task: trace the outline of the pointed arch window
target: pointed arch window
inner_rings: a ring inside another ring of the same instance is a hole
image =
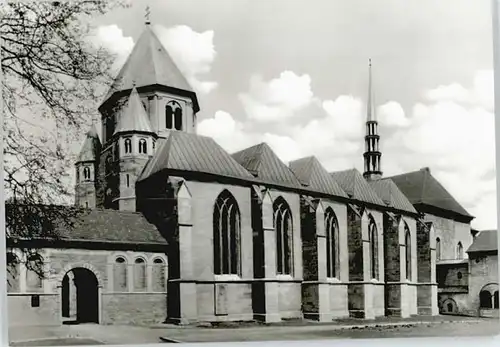
[[[439,237],[437,237],[436,240],[436,261],[439,261],[441,258],[441,241]]]
[[[412,275],[411,271],[412,271],[411,250],[411,235],[410,230],[407,224],[405,222],[405,259],[406,275],[406,279],[411,281]]]
[[[142,138],[139,141],[139,153],[142,154],[147,154],[147,143],[146,139]]]
[[[463,247],[461,242],[458,242],[457,247],[457,259],[462,260],[464,257],[463,251]]]
[[[225,189],[216,200],[213,213],[214,251],[214,273],[217,275],[238,275],[240,268],[240,214],[237,202],[230,192]]]
[[[277,250],[276,248],[277,262],[277,274],[292,275],[292,217],[290,208],[286,202],[282,197],[278,197],[273,204],[274,216],[274,226],[276,234]]]
[[[124,145],[125,153],[131,153],[132,151],[132,142],[130,138],[126,138],[124,141]]]
[[[339,267],[339,231],[337,219],[332,209],[330,207],[326,210],[325,217],[325,225],[327,249],[327,277],[332,278],[338,277],[339,273],[338,269]]]
[[[375,222],[371,216],[370,217],[368,228],[369,237],[370,253],[370,270],[372,279],[378,279],[378,237],[377,228]]]
[[[134,287],[135,291],[142,291],[146,290],[146,263],[144,259],[142,258],[137,258],[135,259],[134,270]]]
[[[84,179],[85,181],[89,181],[91,179],[91,175],[90,168],[91,167],[85,166],[83,171],[84,177]]]
[[[20,262],[19,258],[15,253],[11,252],[7,252],[6,256],[7,258],[7,290],[9,293],[16,292],[20,292],[20,281],[19,277],[20,271]]]
[[[120,256],[115,259],[114,268],[114,291],[121,292],[128,291],[128,275],[127,273],[128,267],[126,259]]]
[[[182,108],[180,104],[176,101],[173,100],[168,102],[165,108],[166,126],[167,129],[172,129],[181,130],[182,128]]]

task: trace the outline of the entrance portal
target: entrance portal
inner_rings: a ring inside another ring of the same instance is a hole
[[[66,319],[65,324],[92,323],[99,323],[99,315],[98,282],[97,278],[93,272],[84,268],[76,268],[67,272],[63,278],[61,295],[62,315]]]

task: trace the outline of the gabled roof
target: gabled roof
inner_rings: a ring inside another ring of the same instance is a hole
[[[184,76],[178,68],[153,30],[147,25],[134,47],[126,62],[116,77],[105,98],[103,104],[117,91],[131,90],[135,83],[137,88],[154,85],[160,85],[178,90],[185,91],[191,94],[196,108],[195,112],[199,111],[195,93]]]
[[[173,170],[187,172],[202,173],[226,177],[250,180],[253,180],[253,176],[240,165],[221,147],[211,138],[181,131],[170,131],[167,138],[162,138],[158,140],[155,154],[148,162],[140,175],[139,180],[143,180],[163,170]]]
[[[341,187],[348,195],[351,198],[362,202],[369,203],[381,206],[387,206],[378,196],[369,185],[363,177],[361,173],[356,169],[350,169],[348,170],[341,171],[329,173],[337,183],[338,182]]]
[[[467,251],[467,253],[483,252],[498,251],[498,241],[497,230],[483,230],[478,233],[474,239],[472,244]]]
[[[286,166],[266,143],[261,143],[235,153],[231,155],[236,161],[253,175],[261,182],[296,188],[302,188],[300,183],[288,166]]]
[[[377,194],[382,200],[388,206],[398,210],[412,213],[416,214],[418,213],[410,202],[406,197],[399,189],[395,183],[389,178],[385,178],[383,179],[368,181],[368,183],[370,186]]]
[[[424,168],[420,170],[390,177],[398,187],[413,205],[420,204],[431,206],[442,210],[449,211],[462,216],[473,218],[453,197],[431,174],[429,168]]]
[[[6,225],[8,238],[24,240],[50,240],[104,242],[123,243],[163,244],[167,243],[154,225],[149,223],[141,213],[112,210],[87,210],[70,206],[34,205],[6,204]],[[26,230],[25,226],[34,227],[30,230]]]
[[[301,183],[309,189],[322,193],[348,198],[347,194],[342,189],[339,184],[335,181],[321,164],[317,158],[313,156],[298,159],[289,163],[290,168]]]
[[[134,131],[139,132],[152,132],[151,124],[150,123],[149,118],[143,106],[138,93],[134,86],[127,102],[119,114],[118,122],[117,126],[113,135],[124,132]]]
[[[96,159],[101,145],[100,140],[94,125],[92,125],[90,130],[86,133],[86,137],[83,144],[82,148],[77,158],[76,162],[95,161]]]

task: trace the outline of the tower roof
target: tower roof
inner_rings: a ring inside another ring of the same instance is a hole
[[[347,193],[350,198],[363,202],[369,203],[381,206],[387,206],[378,196],[373,190],[363,177],[359,171],[355,169],[343,170],[345,171],[332,172],[331,175],[339,184],[343,190]]]
[[[332,178],[316,157],[311,156],[309,157],[303,158],[290,162],[289,166],[295,175],[303,185],[312,190],[331,195],[344,197],[347,198],[347,194],[343,191],[339,184]]]
[[[266,143],[261,143],[235,153],[231,155],[237,162],[245,168],[261,182],[296,188],[302,188],[300,183],[288,166],[285,165]]]
[[[473,218],[455,199],[431,174],[430,170],[428,168],[424,168],[417,171],[407,173],[391,177],[392,180],[398,187],[413,205],[425,205],[437,208],[442,211],[448,211],[461,216],[471,219]]]
[[[117,134],[117,133],[133,131],[140,132],[152,132],[152,130],[148,116],[143,106],[137,91],[135,87],[133,87],[127,102],[122,110],[119,115],[118,124],[115,131],[113,135]]]
[[[93,124],[86,135],[83,145],[79,154],[77,158],[77,162],[95,161],[98,155],[98,152],[101,145],[97,132]]]
[[[199,107],[196,95],[194,91],[152,29],[150,25],[146,25],[145,29],[138,40],[127,60],[116,77],[105,98],[101,106],[105,104],[114,94],[132,89],[135,83],[137,88],[156,85],[170,90],[174,92],[186,94],[192,98],[195,110],[195,112],[199,111]]]
[[[376,116],[374,104],[374,99],[372,83],[372,66],[371,59],[369,59],[369,77],[368,90],[367,111],[367,122],[374,121],[376,121]]]

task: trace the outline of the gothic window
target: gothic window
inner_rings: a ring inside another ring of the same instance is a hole
[[[129,174],[126,174],[126,184],[128,188],[130,185],[130,178]]]
[[[239,244],[240,238],[240,214],[236,200],[226,189],[218,197],[214,206],[213,219],[214,243],[214,272],[216,275],[229,274],[239,275],[240,246]]]
[[[328,208],[325,214],[325,229],[326,233],[327,253],[327,277],[334,278],[338,276],[339,258],[339,232],[337,220],[335,215],[332,209]]]
[[[85,166],[83,171],[84,175],[84,180],[88,181],[89,179],[90,181],[91,177],[90,168],[87,166]]]
[[[132,151],[132,143],[130,138],[126,138],[124,141],[125,154],[126,153],[131,153]]]
[[[175,101],[171,100],[173,101],[168,102],[165,109],[166,123],[166,128],[169,129],[174,129],[181,130],[182,128],[182,109],[179,103]]]
[[[143,154],[147,154],[147,143],[146,139],[142,138],[139,141],[139,153]]]
[[[409,228],[407,224],[405,222],[405,254],[406,274],[406,278],[407,280],[411,280],[411,264],[412,266],[411,257],[411,236]]]
[[[274,225],[276,234],[277,248],[277,274],[285,274],[287,275],[292,274],[292,220],[291,211],[285,200],[281,197],[276,199],[273,205],[274,215]]]
[[[368,229],[369,234],[370,256],[370,261],[371,279],[378,279],[378,237],[377,228],[375,222],[370,215],[370,219]]]
[[[43,285],[43,261],[40,255],[34,254],[29,257],[27,262],[26,283],[28,292],[38,292],[42,291]]]
[[[7,255],[7,289],[9,293],[14,292],[19,292],[20,288],[19,283],[20,283],[19,279],[20,269],[20,261],[16,254],[12,252],[7,252],[6,257]]]
[[[457,259],[462,260],[463,258],[463,247],[461,242],[458,242],[457,247]]]
[[[126,259],[120,256],[115,259],[114,268],[114,290],[118,292],[121,292],[128,291],[128,282],[127,269],[128,267]]]
[[[436,261],[439,261],[441,257],[441,244],[439,236],[437,239],[436,237]]]
[[[146,282],[146,263],[144,259],[142,258],[138,258],[135,260],[134,269],[134,289],[137,291],[142,291],[146,290],[147,285]]]
[[[162,258],[155,258],[153,262],[152,275],[152,284],[153,288],[152,288],[154,292],[164,292],[165,290],[166,274],[165,275],[166,265]]]

